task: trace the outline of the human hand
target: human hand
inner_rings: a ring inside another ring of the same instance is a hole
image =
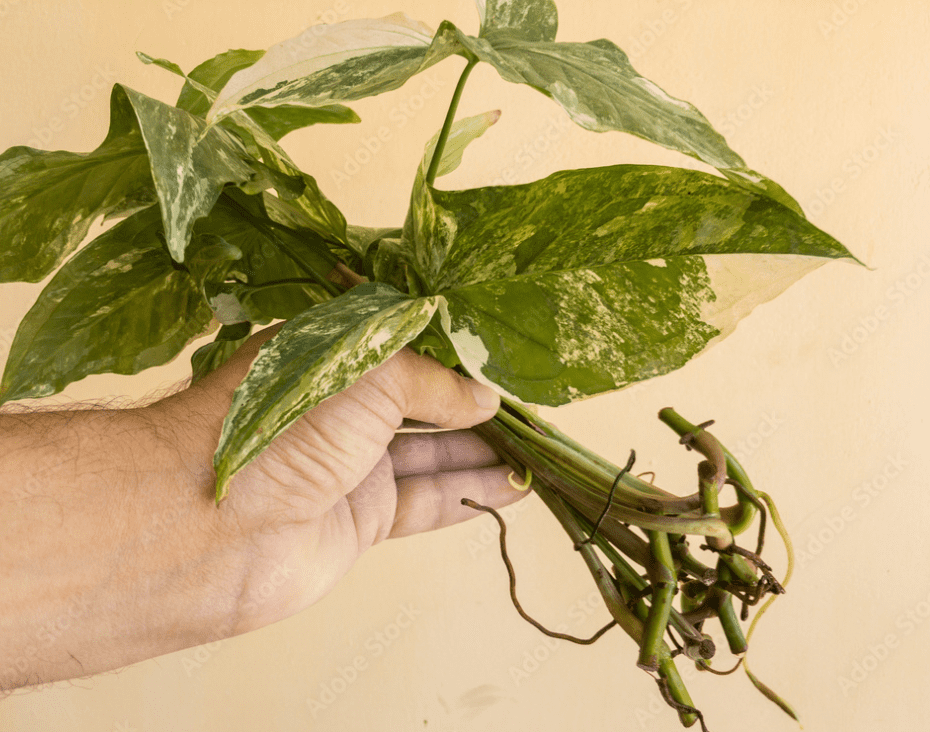
[[[464,378],[430,358],[404,348],[385,363],[364,375],[358,382],[306,413],[231,480],[229,496],[218,508],[222,539],[239,548],[234,554],[242,559],[242,584],[239,590],[238,613],[228,635],[243,633],[291,616],[324,596],[367,549],[380,541],[448,526],[477,515],[459,502],[464,495],[491,507],[502,507],[526,495],[508,485],[509,469],[483,440],[466,429],[493,417],[500,401],[491,389]],[[205,415],[214,449],[234,388],[244,377],[262,342],[278,331],[278,325],[255,334],[225,365],[172,401],[174,408]],[[404,417],[456,430],[436,433],[396,434]],[[261,596],[260,588],[271,580],[276,589],[270,597]]]

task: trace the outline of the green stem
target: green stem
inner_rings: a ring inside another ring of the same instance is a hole
[[[535,490],[559,521],[573,542],[577,546],[595,581],[609,611],[620,627],[638,643],[642,642],[643,632],[643,625],[633,612],[627,608],[612,577],[602,563],[591,544],[583,543],[587,537],[567,506],[556,493],[543,484],[535,485]],[[670,655],[666,646],[664,655]]]
[[[552,425],[515,402],[503,397],[502,402],[508,411],[512,411],[534,430],[539,430],[553,442],[567,448],[569,456],[582,456],[585,460],[596,467],[602,475],[612,480],[621,471],[618,467],[575,441]],[[682,498],[661,489],[628,473],[621,479],[621,485],[645,496],[688,502],[688,509],[700,505],[690,497]],[[671,510],[670,506],[664,505],[665,510]],[[530,435],[529,439],[536,439],[535,435]]]
[[[570,440],[564,441],[553,436],[554,428],[538,418],[533,419],[532,426],[508,413],[507,409],[502,408],[496,417],[522,439],[545,453],[561,468],[572,471],[595,500],[604,500],[620,469]],[[635,510],[659,511],[672,514],[683,513],[700,506],[697,496],[684,498],[668,493],[627,473],[622,478],[614,494],[614,502]],[[540,434],[536,427],[550,434]]]
[[[599,532],[595,537],[594,541],[607,558],[613,565],[618,573],[620,580],[632,586],[635,590],[640,591],[647,587],[647,582],[637,574],[616,548],[611,545]],[[703,640],[702,634],[695,629],[693,625],[685,620],[673,607],[670,616],[669,623],[685,637],[698,642]],[[579,514],[577,517],[582,528],[589,534],[594,525]]]
[[[711,592],[713,598],[712,602],[716,604],[717,615],[732,653],[738,655],[746,652],[748,646],[732,602],[732,595],[718,587],[714,587]],[[718,575],[722,581],[730,581],[734,578],[727,564],[721,563],[718,567]]]
[[[748,528],[756,514],[756,506],[747,498],[737,491],[737,499],[740,512],[732,522],[728,522],[733,536],[739,535]],[[749,493],[758,497],[758,493],[753,487],[745,471],[733,455],[721,444],[720,446],[726,459],[727,473],[728,477],[738,481]],[[659,419],[668,426],[680,436],[690,433],[695,434],[698,430],[697,426],[687,421],[671,408],[664,408],[659,413]]]
[[[435,180],[445,145],[449,136],[459,102],[467,79],[472,69],[478,62],[478,58],[472,58],[468,62],[460,77],[454,92],[441,130],[435,148],[425,179],[427,185],[433,185]]]
[[[675,570],[667,534],[660,531],[648,531],[654,561],[652,575],[652,601],[646,622],[637,665],[644,670],[655,672],[659,671],[659,648],[667,628],[672,606],[672,601],[677,585]]]
[[[539,475],[563,496],[585,514],[592,510],[595,518],[602,509],[610,486],[615,476],[605,476],[602,481],[593,483],[582,482],[576,483],[566,478],[558,463],[544,457],[519,435],[508,434],[508,439],[504,439],[508,452],[533,471],[534,475]],[[640,528],[676,534],[692,534],[719,537],[729,536],[729,530],[721,519],[708,519],[701,517],[666,515],[633,509],[617,503],[611,506],[607,517],[615,521],[634,524]],[[502,433],[508,433],[508,417],[500,412],[492,421],[474,428],[478,433],[493,431],[492,443],[503,437]],[[656,509],[661,511],[661,503]]]

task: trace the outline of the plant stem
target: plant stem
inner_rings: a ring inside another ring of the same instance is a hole
[[[738,505],[741,510],[739,516],[731,523],[729,522],[731,533],[735,536],[743,532],[751,523],[756,513],[756,506],[745,496],[737,490],[737,497]],[[671,408],[664,408],[659,413],[659,419],[668,426],[680,436],[690,433],[694,434],[699,431],[698,427],[690,423]],[[745,488],[748,493],[758,498],[758,493],[753,488],[745,471],[733,455],[721,444],[720,446],[726,459],[727,475],[736,480]]]
[[[443,150],[448,139],[460,99],[467,79],[473,67],[477,64],[478,60],[474,58],[469,60],[460,77],[454,92],[430,162],[425,178],[427,185],[433,185],[437,174]]]
[[[646,622],[637,665],[644,670],[656,673],[659,669],[659,648],[667,627],[672,606],[672,600],[677,586],[675,569],[666,533],[659,531],[648,531],[654,562],[652,569],[652,601]]]

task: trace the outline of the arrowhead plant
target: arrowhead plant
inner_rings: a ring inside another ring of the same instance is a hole
[[[724,337],[752,310],[831,258],[858,261],[843,245],[808,221],[796,201],[778,184],[748,167],[698,109],[638,74],[623,51],[608,39],[573,44],[556,41],[558,18],[553,0],[476,0],[481,28],[471,36],[446,20],[435,31],[403,14],[320,26],[264,51],[231,50],[184,72],[176,63],[139,53],[140,59],[185,79],[176,104],[163,103],[117,83],[111,92],[109,133],[97,149],[85,154],[12,147],[0,156],[0,282],[50,280],[18,328],[0,384],[0,402],[52,395],[91,373],[133,374],[172,360],[193,340],[220,329],[191,359],[194,381],[225,363],[258,324],[288,321],[265,345],[235,393],[214,458],[217,504],[227,495],[230,479],[300,416],[408,346],[491,386],[503,396],[497,417],[477,429],[557,517],[591,572],[613,619],[639,646],[637,665],[651,674],[685,726],[704,721],[675,667],[682,659],[710,672],[716,645],[704,625],[712,619],[758,689],[794,717],[789,705],[752,675],[744,661],[751,630],[766,605],[785,588],[761,557],[767,521],[788,541],[770,496],[754,488],[743,467],[706,429],[665,408],[659,415],[702,458],[695,492],[677,496],[631,473],[592,453],[537,416],[530,405],[556,406],[615,390],[677,369]],[[391,91],[451,55],[466,60],[442,127],[428,143],[413,176],[407,218],[376,229],[352,225],[280,144],[285,134],[308,125],[359,122],[347,103]],[[481,63],[493,66],[503,79],[541,91],[587,131],[624,131],[702,161],[720,174],[671,167],[619,164],[558,172],[530,183],[446,191],[435,182],[461,165],[466,148],[496,123],[500,110],[456,119],[458,104],[472,68]],[[121,221],[87,243],[92,222],[117,218]],[[740,548],[735,539],[758,524],[754,548]],[[736,504],[721,507],[719,497],[726,486],[734,487]],[[768,595],[747,632],[741,629],[750,609]],[[703,553],[691,553],[688,537],[704,537]]]

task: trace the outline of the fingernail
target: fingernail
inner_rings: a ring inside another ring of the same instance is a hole
[[[479,408],[483,410],[496,410],[499,408],[500,400],[496,392],[489,387],[476,381],[472,380],[470,384],[474,399]]]

